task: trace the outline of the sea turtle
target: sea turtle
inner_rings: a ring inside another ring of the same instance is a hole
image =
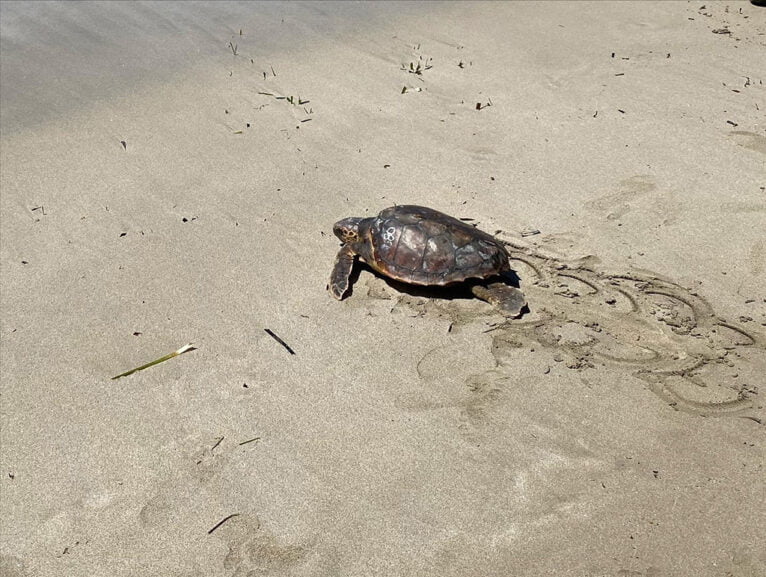
[[[508,316],[517,317],[526,304],[523,292],[507,283],[511,271],[508,253],[502,244],[492,236],[466,223],[430,208],[410,205],[385,208],[378,216],[369,218],[347,218],[334,223],[334,233],[343,243],[337,256],[328,287],[331,295],[340,300],[348,289],[355,256],[380,273],[395,280],[417,285],[449,285],[473,279],[491,279],[496,276],[495,282],[472,282],[471,291],[475,296],[492,304]],[[506,282],[500,280],[506,275]]]

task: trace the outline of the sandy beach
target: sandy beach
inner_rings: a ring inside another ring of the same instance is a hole
[[[0,575],[10,577],[496,576],[755,577],[766,575],[766,409],[766,10],[746,2],[563,2],[305,3],[23,3],[0,3]],[[420,204],[463,219],[505,242],[530,307],[524,316],[509,321],[490,305],[452,290],[409,290],[359,265],[350,294],[340,302],[325,289],[339,245],[332,223],[349,216],[369,217],[394,204]],[[188,345],[194,350],[123,378],[111,378]]]

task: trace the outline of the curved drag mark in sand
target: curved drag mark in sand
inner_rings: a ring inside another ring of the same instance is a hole
[[[567,262],[506,240],[513,269],[519,274],[531,311],[520,319],[510,320],[491,329],[493,337],[491,353],[497,366],[484,372],[475,365],[455,372],[449,347],[439,347],[426,353],[416,366],[421,383],[439,382],[438,391],[425,387],[399,402],[412,410],[458,409],[472,429],[485,422],[483,415],[501,393],[506,375],[502,368],[518,361],[517,349],[539,346],[552,352],[554,361],[574,371],[610,367],[628,373],[646,383],[649,390],[676,409],[704,416],[735,415],[762,421],[762,416],[753,416],[761,404],[757,402],[757,386],[766,363],[764,335],[718,317],[712,306],[697,294],[669,280],[648,273],[611,274],[597,270],[598,259],[588,258]],[[465,302],[465,294],[456,302],[441,298],[449,293],[423,290],[413,295],[406,292],[393,296],[381,279],[372,278],[368,296],[395,300],[394,306],[410,307],[419,315],[432,313],[450,319],[450,327],[459,327],[486,315],[487,308]]]
[[[642,274],[609,274],[595,270],[592,265],[569,264],[505,240],[515,265],[519,265],[524,291],[533,310],[523,320],[506,323],[498,329],[493,346],[493,353],[501,366],[508,352],[504,343],[520,339],[528,339],[557,352],[557,357],[571,369],[585,369],[605,365],[624,367],[645,382],[652,392],[679,410],[709,416],[734,414],[743,416],[755,406],[757,370],[752,361],[765,350],[763,336],[717,316],[711,305],[699,296],[669,280]]]

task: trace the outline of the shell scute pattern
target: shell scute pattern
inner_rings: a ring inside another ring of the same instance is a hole
[[[424,248],[427,242],[427,237],[424,231],[416,226],[405,226],[403,228],[397,248],[393,255],[392,264],[400,268],[410,271],[415,271],[419,269],[423,260]]]
[[[423,259],[423,265],[424,269],[434,271],[443,271],[452,270],[455,266],[455,253],[452,249],[452,245],[450,240],[446,234],[441,235],[429,238],[426,247]]]
[[[372,223],[369,239],[374,259],[373,266],[392,277],[407,282],[426,285],[433,284],[443,285],[472,278],[483,278],[509,270],[508,255],[504,248],[491,236],[454,218],[423,207],[400,207],[385,209]]]
[[[480,267],[483,261],[485,260],[473,244],[469,244],[456,249],[455,254],[455,267],[459,270],[463,270],[476,267]]]

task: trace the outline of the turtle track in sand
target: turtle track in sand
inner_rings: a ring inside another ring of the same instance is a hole
[[[591,258],[567,263],[504,239],[511,255],[512,266],[518,273],[531,310],[524,318],[499,325],[495,331],[493,353],[500,367],[510,356],[510,349],[531,341],[554,351],[556,361],[565,363],[568,368],[578,370],[608,366],[622,368],[646,383],[651,391],[678,410],[707,416],[730,415],[744,416],[762,423],[762,418],[753,416],[755,409],[760,409],[757,386],[760,372],[756,364],[759,356],[762,370],[765,346],[762,333],[722,319],[703,298],[669,280],[648,273],[610,274],[597,270]]]

